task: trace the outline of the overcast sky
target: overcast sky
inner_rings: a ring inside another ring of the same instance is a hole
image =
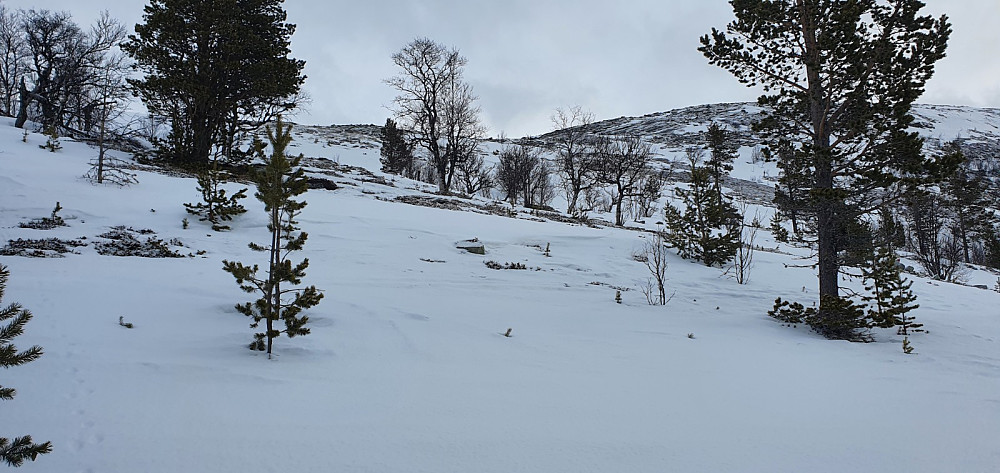
[[[293,118],[296,122],[318,124],[385,123],[395,93],[382,80],[397,73],[390,56],[415,37],[425,37],[459,49],[468,60],[465,76],[479,96],[484,120],[493,135],[520,136],[550,132],[553,109],[578,104],[591,111],[600,119],[639,115],[704,103],[754,100],[759,93],[741,86],[726,71],[709,65],[697,50],[698,38],[715,27],[723,28],[733,17],[727,0],[515,0],[493,1],[457,0],[359,0],[344,2],[325,0],[285,0],[290,22],[299,25],[292,39],[293,56],[306,60],[306,89],[313,99],[308,111]],[[946,59],[941,60],[921,102],[1000,108],[1000,0],[927,0],[926,14],[949,14],[954,30]],[[90,24],[103,8],[130,26],[141,20],[143,0],[0,0],[11,8],[69,10],[81,25]]]

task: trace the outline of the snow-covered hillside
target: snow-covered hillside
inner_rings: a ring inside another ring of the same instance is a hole
[[[623,117],[597,122],[584,127],[588,132],[601,135],[639,134],[667,149],[678,150],[691,146],[704,146],[703,130],[713,122],[725,125],[728,129],[736,131],[741,146],[752,147],[761,142],[751,129],[751,124],[759,119],[761,108],[753,103],[721,103],[701,105],[651,114],[640,117]],[[930,151],[936,151],[945,143],[957,139],[963,140],[963,146],[973,159],[992,159],[1000,167],[1000,109],[928,104],[915,104],[912,111],[915,118],[914,128],[925,138],[925,146]],[[561,132],[557,131],[540,136],[540,141],[546,141]]]
[[[6,119],[0,120],[0,241],[55,237],[87,243],[61,258],[0,257],[12,274],[4,303],[18,301],[36,315],[16,345],[45,347],[41,360],[3,372],[0,384],[18,388],[17,398],[0,403],[0,436],[31,434],[37,441],[52,440],[54,452],[22,467],[25,472],[623,472],[996,472],[1000,455],[1000,293],[911,277],[921,305],[915,316],[930,332],[910,336],[917,354],[905,355],[894,330],[878,331],[872,344],[827,341],[803,327],[785,328],[765,315],[776,297],[813,303],[816,281],[803,250],[778,244],[763,230],[749,285],[740,285],[718,270],[670,256],[667,285],[674,298],[665,306],[648,306],[640,290],[650,273],[632,256],[649,238],[644,231],[567,224],[517,208],[514,219],[493,201],[444,198],[456,210],[407,204],[435,198],[427,185],[380,174],[377,152],[361,129],[351,141],[304,127],[294,150],[311,157],[312,174],[335,182],[338,190],[310,190],[300,224],[310,235],[301,256],[311,259],[305,282],[326,291],[322,303],[310,311],[311,335],[276,341],[274,360],[245,348],[253,332],[233,305],[250,299],[221,268],[223,259],[262,263],[245,245],[267,236],[262,206],[251,198],[230,232],[217,233],[185,213],[182,203],[198,200],[194,179],[137,170],[139,183],[130,187],[96,186],[81,179],[95,150],[67,140],[56,154],[38,148],[43,135],[22,136]],[[151,230],[184,258],[158,259],[98,255],[95,246],[114,225]],[[57,201],[69,226],[46,230],[20,228],[17,224],[48,215]],[[455,245],[475,237],[485,246],[486,255],[469,254]],[[994,285],[997,275],[970,270],[970,283]],[[524,264],[527,270],[490,270],[486,261]],[[860,290],[860,280],[843,283]]]

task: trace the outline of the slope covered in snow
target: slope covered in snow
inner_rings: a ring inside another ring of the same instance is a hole
[[[596,122],[583,128],[590,133],[608,136],[634,134],[643,136],[667,149],[678,151],[691,146],[704,146],[703,131],[712,123],[719,123],[736,132],[739,145],[752,148],[761,142],[751,128],[752,123],[758,120],[762,109],[754,103],[720,103],[701,105],[651,114],[640,117],[624,117]],[[964,149],[969,152],[971,159],[988,159],[1000,170],[1000,109],[928,104],[916,104],[911,111],[915,119],[914,128],[925,140],[926,150],[936,152],[943,144],[956,139],[962,140]],[[542,141],[546,141],[558,135],[560,130],[538,137]]]
[[[16,399],[0,403],[0,436],[29,434],[54,443],[54,452],[22,467],[25,472],[327,471],[350,472],[661,472],[665,471],[816,472],[993,472],[1000,461],[1000,293],[912,277],[921,308],[915,314],[930,332],[911,336],[917,355],[904,355],[895,331],[877,331],[872,345],[827,341],[803,327],[783,327],[765,315],[776,297],[812,303],[816,278],[803,250],[776,243],[763,231],[749,285],[739,285],[721,271],[670,256],[667,285],[674,298],[665,306],[648,306],[640,290],[650,274],[633,256],[649,238],[645,231],[566,224],[523,210],[489,212],[507,206],[483,200],[447,199],[465,211],[400,203],[430,199],[428,185],[378,174],[378,151],[357,141],[339,142],[319,134],[299,136],[296,151],[314,157],[312,174],[336,182],[338,190],[310,190],[300,224],[311,235],[300,256],[311,259],[305,282],[325,290],[326,298],[310,312],[311,335],[276,341],[274,360],[245,348],[253,332],[233,305],[250,299],[221,268],[222,259],[261,263],[245,244],[267,236],[262,206],[251,198],[230,232],[216,233],[185,213],[182,203],[196,201],[195,180],[138,169],[139,184],[129,187],[95,186],[81,178],[95,150],[67,140],[56,154],[38,148],[45,138],[32,133],[25,144],[8,120],[0,120],[0,241],[57,237],[87,243],[61,258],[0,257],[13,273],[3,303],[19,302],[36,314],[17,346],[42,345],[46,354],[38,361],[2,372],[2,385],[18,388]],[[102,256],[94,249],[100,235],[119,225],[152,232],[185,257],[165,259]],[[49,214],[57,200],[69,226],[48,230],[21,229],[17,224]],[[476,237],[486,248],[485,256],[466,253],[455,244]],[[969,281],[990,286],[997,275],[974,270]],[[492,270],[484,262],[522,263],[527,270]],[[119,316],[135,328],[120,327]]]

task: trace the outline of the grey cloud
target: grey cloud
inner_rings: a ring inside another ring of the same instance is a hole
[[[306,60],[307,90],[314,100],[308,111],[295,120],[313,123],[383,123],[394,94],[382,81],[395,73],[390,56],[413,38],[425,36],[458,49],[469,59],[466,76],[480,97],[485,120],[493,135],[503,131],[512,136],[545,133],[551,126],[548,118],[556,107],[579,104],[593,111],[600,118],[645,114],[701,103],[753,100],[759,93],[741,86],[724,71],[709,65],[696,50],[698,37],[731,21],[731,9],[726,1],[644,0],[599,1],[591,0],[517,0],[495,1],[447,0],[329,2],[325,0],[285,0],[290,22],[299,25],[292,44],[294,56]],[[923,101],[1000,107],[1000,62],[994,60],[996,44],[1000,44],[1000,4],[995,0],[926,0],[928,13],[949,13],[955,30],[947,57],[930,83]],[[105,0],[100,7],[81,8],[79,0],[5,0],[9,8],[69,9],[82,24],[91,22],[101,7],[130,24],[140,20],[143,1],[137,0]]]

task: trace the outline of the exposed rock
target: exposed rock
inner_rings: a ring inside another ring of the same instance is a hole
[[[456,245],[457,249],[461,249],[473,254],[484,255],[486,254],[484,245],[477,239],[466,240],[458,243]]]
[[[310,189],[315,189],[336,190],[340,187],[336,183],[328,179],[316,177],[308,177],[308,185]]]

